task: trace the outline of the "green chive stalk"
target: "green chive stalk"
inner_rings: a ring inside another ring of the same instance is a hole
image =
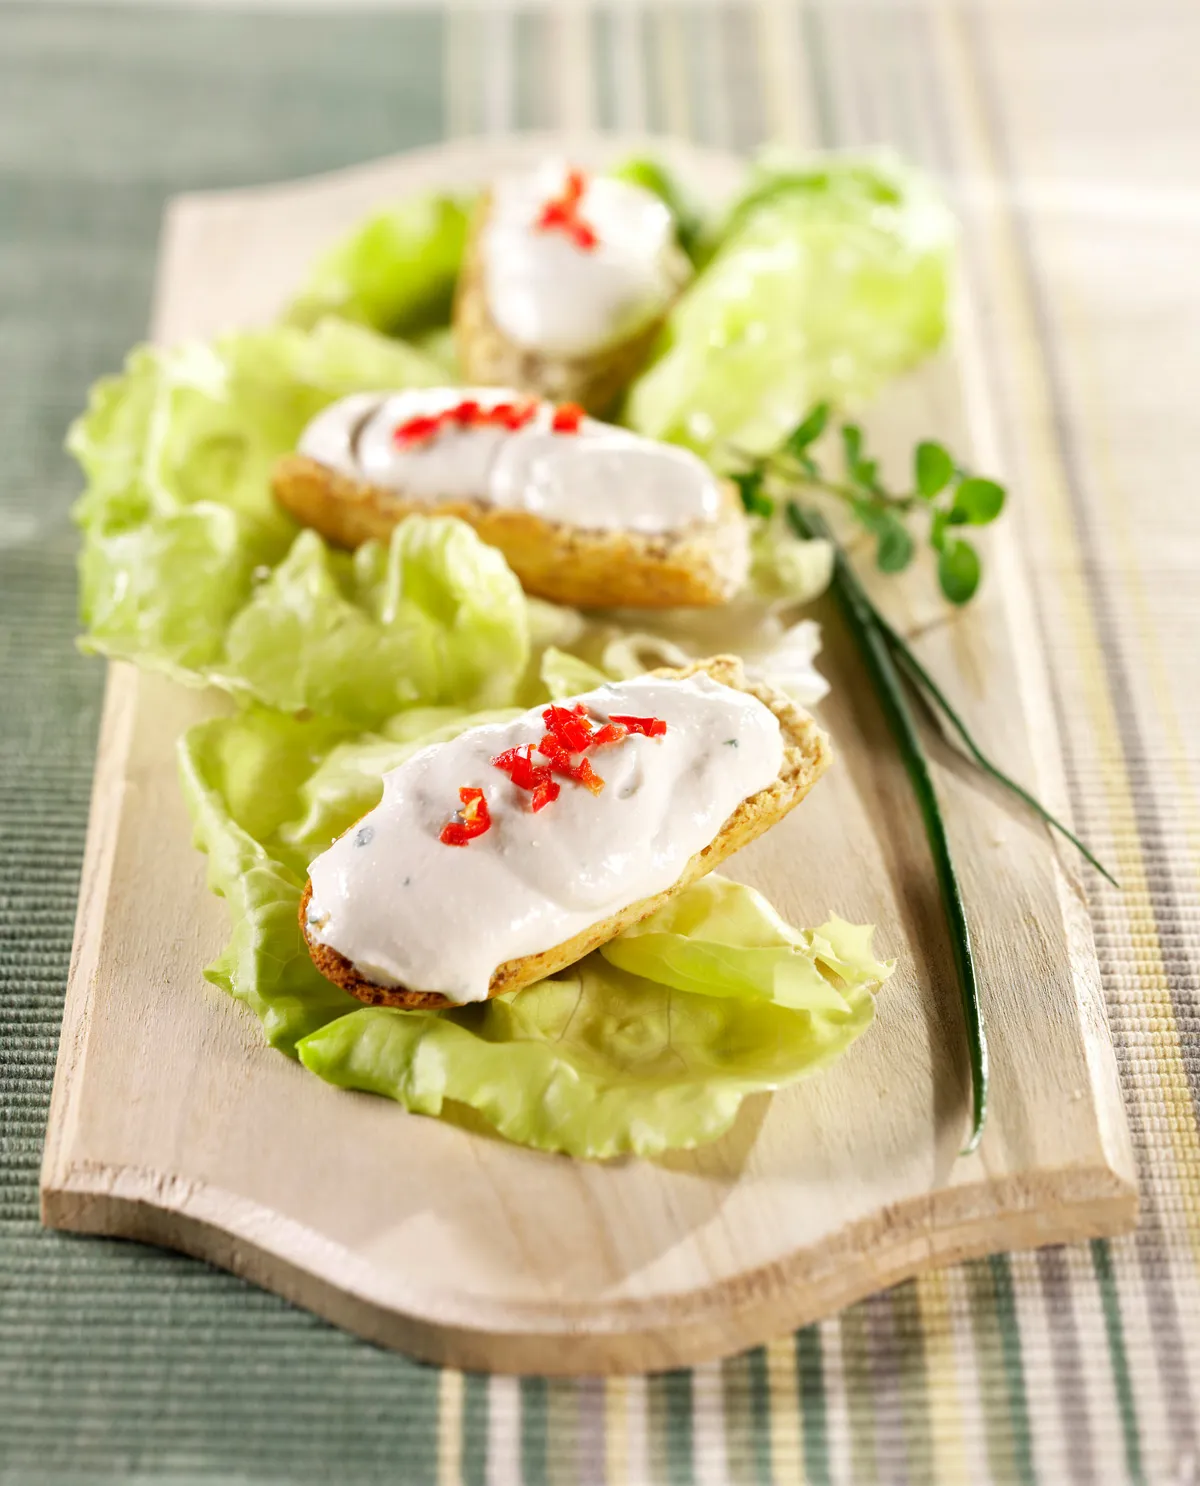
[[[978,1147],[986,1120],[988,1093],[988,1053],[975,963],[965,905],[929,765],[888,637],[878,615],[823,518],[791,501],[787,508],[789,521],[799,537],[822,537],[832,543],[834,552],[833,593],[870,675],[914,791],[922,817],[940,889],[956,968],[968,1041],[972,1091],[972,1126],[963,1154],[970,1154]]]

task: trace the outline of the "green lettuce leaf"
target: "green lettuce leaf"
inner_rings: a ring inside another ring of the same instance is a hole
[[[85,537],[80,563],[85,648],[168,672],[188,684],[210,684],[288,711],[304,708],[370,728],[413,703],[499,706],[509,702],[530,660],[527,613],[520,586],[498,552],[481,544],[469,527],[447,518],[412,518],[396,530],[387,549],[372,542],[351,555],[330,549],[314,532],[301,530],[272,499],[268,478],[275,458],[293,448],[305,424],[327,403],[357,390],[437,384],[442,373],[413,348],[348,323],[326,319],[309,333],[290,327],[231,335],[212,344],[133,351],[123,375],[100,382],[68,439],[89,481],[75,511]]]
[[[862,158],[835,157],[807,166],[768,160],[761,165],[715,239],[710,259],[670,314],[655,361],[630,387],[625,420],[642,434],[688,444],[703,453],[720,455],[727,446],[758,453],[776,445],[816,400],[840,403],[861,398],[938,347],[945,333],[954,233],[953,217],[929,181],[888,154]]]
[[[454,1117],[465,1106],[507,1140],[593,1159],[695,1146],[728,1130],[746,1094],[784,1087],[839,1055],[871,1023],[874,992],[892,970],[870,952],[870,932],[834,921],[812,932],[791,929],[754,890],[712,876],[687,890],[648,920],[562,975],[490,1002],[438,1013],[366,1008],[317,975],[307,954],[296,915],[309,861],[380,798],[382,774],[423,746],[507,713],[472,714],[445,707],[412,710],[363,735],[341,721],[286,716],[259,708],[197,725],[180,742],[180,768],[198,845],[208,853],[209,886],[228,900],[233,924],[230,944],[205,975],[255,1011],[269,1042],[330,1083],[391,1096],[416,1113]]]
[[[472,201],[429,194],[412,197],[376,212],[319,258],[286,317],[292,323],[307,328],[331,313],[391,335],[409,336],[447,321],[465,244]]]

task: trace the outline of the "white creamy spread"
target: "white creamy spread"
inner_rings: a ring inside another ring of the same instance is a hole
[[[573,357],[592,353],[629,338],[666,309],[680,285],[684,272],[675,242],[673,220],[663,201],[642,187],[601,175],[588,174],[576,210],[596,238],[593,246],[583,249],[566,231],[536,226],[546,204],[562,194],[568,177],[566,165],[551,161],[530,174],[501,178],[495,186],[482,242],[484,290],[494,324],[515,344],[550,355]]]
[[[689,451],[653,441],[590,418],[583,418],[576,433],[553,430],[554,404],[541,403],[531,422],[514,430],[484,423],[445,426],[427,440],[396,442],[395,429],[416,416],[435,415],[471,399],[487,410],[499,404],[529,401],[510,389],[453,387],[351,395],[325,409],[304,429],[298,451],[330,468],[412,499],[431,502],[471,500],[527,511],[545,519],[588,529],[620,529],[652,535],[715,519],[723,505],[719,483],[704,462]]]
[[[539,707],[508,723],[479,727],[422,751],[386,775],[382,802],[312,863],[308,933],[348,958],[362,975],[378,984],[442,993],[455,1002],[483,1000],[496,967],[509,960],[546,951],[630,904],[674,885],[689,858],[712,841],[736,806],[777,778],[785,747],[775,714],[757,699],[700,674],[682,681],[645,677],[606,686],[577,699],[598,727],[613,714],[664,719],[667,733],[655,738],[635,734],[586,755],[606,785],[598,794],[565,777],[558,797],[534,814],[529,794],[490,761],[508,749],[539,741],[545,729]],[[491,816],[491,828],[460,847],[441,843],[440,834],[457,809],[463,786],[483,789]]]

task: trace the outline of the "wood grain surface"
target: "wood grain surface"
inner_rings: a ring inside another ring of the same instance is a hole
[[[823,612],[832,695],[818,709],[836,744],[836,763],[798,812],[727,864],[726,871],[763,889],[791,922],[816,924],[830,911],[878,925],[877,946],[900,960],[871,1031],[831,1070],[778,1096],[752,1098],[725,1139],[694,1153],[593,1165],[538,1153],[324,1084],[264,1045],[255,1019],[200,977],[227,934],[225,906],[207,893],[175,774],[174,744],[182,729],[226,704],[123,665],[111,667],[62,1038],[42,1174],[43,1219],[52,1226],[168,1244],[229,1268],[368,1338],[459,1367],[548,1373],[633,1372],[695,1362],[766,1340],[926,1267],[971,1255],[1124,1231],[1136,1218],[1133,1163],[1078,870],[1037,824],[930,738],[975,935],[992,1053],[992,1115],[979,1153],[959,1158],[970,1115],[966,1052],[953,968],[927,847],[901,764],[839,624]],[[544,151],[545,140],[452,145],[296,185],[177,200],[167,220],[154,333],[162,341],[268,320],[293,289],[314,251],[386,196],[435,182],[473,182]],[[1015,537],[1003,522],[990,543],[987,585],[969,612],[949,618],[932,599],[928,572],[886,582],[887,606],[990,750],[1060,812],[1066,809],[1054,720]],[[889,394],[867,422],[885,450],[934,432],[996,463],[971,307],[963,305],[955,350]],[[677,161],[712,192],[727,191],[739,167],[729,157],[678,148]],[[581,139],[568,149],[586,163],[629,144]]]

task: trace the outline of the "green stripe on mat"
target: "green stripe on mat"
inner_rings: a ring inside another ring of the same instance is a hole
[[[1111,1259],[1111,1246],[1107,1240],[1095,1240],[1089,1245],[1101,1295],[1115,1388],[1119,1405],[1125,1449],[1126,1465],[1130,1480],[1139,1486],[1146,1480],[1142,1461],[1140,1435],[1129,1369],[1119,1295]]]
[[[547,1486],[547,1381],[543,1378],[527,1377],[521,1379],[520,1392],[521,1407],[520,1444],[522,1479],[523,1486]]]
[[[795,1342],[798,1386],[803,1428],[803,1450],[806,1475],[810,1486],[830,1486],[824,1367],[819,1328],[814,1324],[797,1331]]]
[[[771,1486],[771,1461],[769,1443],[769,1424],[770,1414],[765,1351],[760,1347],[725,1361],[722,1366],[726,1451],[730,1477],[737,1483],[752,1483],[756,1486]]]
[[[667,1483],[671,1486],[689,1486],[693,1479],[692,1442],[692,1382],[690,1373],[684,1370],[650,1376],[647,1381],[649,1424],[649,1455],[653,1482]]]
[[[1006,1256],[994,1256],[988,1259],[968,1262],[965,1268],[979,1366],[981,1402],[983,1406],[989,1464],[997,1481],[1019,1481],[1029,1486],[1035,1483],[1020,1337],[1014,1310],[1010,1267]]]

